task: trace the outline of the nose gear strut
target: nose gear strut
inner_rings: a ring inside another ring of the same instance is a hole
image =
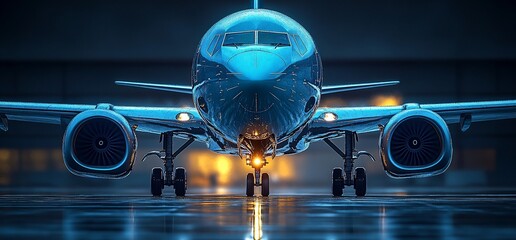
[[[246,164],[254,168],[254,177],[252,173],[248,173],[246,180],[246,195],[250,197],[254,195],[254,187],[257,186],[261,187],[261,192],[262,196],[268,196],[270,192],[269,189],[269,175],[266,173],[261,174],[261,168],[267,165],[266,154],[270,149],[272,159],[274,159],[276,155],[277,144],[275,136],[271,135],[268,139],[260,140],[256,140],[246,139],[241,135],[237,142],[238,153],[240,157],[246,160]],[[244,147],[248,153],[244,155],[243,153]]]
[[[375,161],[374,156],[369,153],[365,151],[361,151],[357,152],[355,148],[356,143],[358,140],[358,136],[356,132],[349,131],[345,131],[345,147],[344,152],[329,139],[325,137],[324,142],[327,144],[344,160],[344,177],[342,168],[334,168],[332,176],[332,192],[334,196],[340,196],[343,194],[343,190],[345,186],[354,186],[356,195],[359,196],[364,196],[366,192],[366,176],[365,169],[360,167],[355,168],[355,173],[352,178],[352,173],[354,166],[355,160],[362,156],[366,156]]]
[[[186,169],[179,167],[176,169],[174,174],[174,159],[194,141],[194,138],[191,138],[181,146],[173,153],[173,132],[166,132],[161,134],[160,141],[163,145],[163,150],[159,151],[152,151],[146,154],[141,160],[144,161],[151,156],[156,156],[163,161],[165,172],[164,177],[162,168],[158,167],[152,169],[151,182],[151,192],[153,196],[161,196],[164,186],[174,186],[176,196],[184,196],[187,188]]]

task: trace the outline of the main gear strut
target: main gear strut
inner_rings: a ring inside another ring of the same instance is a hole
[[[160,141],[163,145],[163,150],[159,151],[152,151],[146,154],[142,159],[143,162],[150,156],[156,156],[163,161],[165,172],[164,177],[162,168],[158,167],[152,169],[151,182],[151,192],[153,196],[161,196],[164,186],[174,186],[175,192],[177,196],[184,196],[186,192],[187,181],[186,176],[186,170],[180,167],[176,169],[174,174],[174,159],[194,141],[194,138],[191,138],[181,146],[173,153],[173,132],[166,132],[161,134]]]
[[[332,191],[334,196],[341,196],[343,193],[344,186],[354,186],[356,195],[359,196],[364,196],[366,192],[366,176],[364,168],[355,168],[355,174],[352,178],[352,173],[354,166],[355,160],[362,156],[366,156],[370,157],[374,162],[375,160],[374,156],[369,153],[365,151],[357,152],[355,148],[356,143],[358,140],[358,136],[356,132],[349,131],[345,131],[345,147],[344,152],[329,139],[325,137],[324,142],[328,144],[337,154],[341,156],[344,161],[344,177],[342,168],[334,168],[332,176]]]

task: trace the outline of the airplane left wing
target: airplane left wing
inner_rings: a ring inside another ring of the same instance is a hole
[[[181,108],[152,107],[116,106],[109,104],[86,105],[70,104],[40,103],[14,102],[0,102],[0,130],[8,130],[8,121],[19,121],[66,125],[78,114],[85,111],[97,109],[111,110],[121,115],[133,126],[137,126],[136,131],[159,134],[164,132],[173,131],[178,137],[188,138],[192,137],[199,141],[205,141],[207,138],[207,132],[206,127],[196,109],[191,107]]]
[[[353,131],[359,133],[378,131],[380,125],[385,126],[388,121],[395,115],[400,112],[414,109],[425,109],[437,113],[448,124],[460,123],[463,131],[467,130],[472,122],[507,119],[516,118],[516,100],[509,100],[507,101],[496,101],[474,102],[431,104],[407,104],[399,106],[385,107],[349,107],[327,108],[320,108],[317,110],[308,126],[308,141],[317,141],[326,138],[333,138],[342,136],[345,131]]]

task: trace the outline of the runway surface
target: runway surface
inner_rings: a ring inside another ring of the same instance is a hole
[[[85,195],[57,194],[35,194],[5,193],[0,195],[0,239],[201,239],[411,239],[513,239],[516,235],[516,194],[447,194],[443,195],[411,194],[390,192],[374,194],[361,198],[350,196],[337,198],[326,195],[276,195],[268,197],[246,197],[231,195],[192,194],[186,197],[177,197],[167,196],[159,198],[133,194],[120,195],[116,194],[105,195],[89,194]]]

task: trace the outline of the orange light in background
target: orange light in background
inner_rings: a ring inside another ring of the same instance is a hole
[[[48,169],[49,151],[44,149],[27,149],[29,150],[24,150],[22,153],[22,159],[26,160],[28,162],[23,166],[27,169],[40,172]]]
[[[289,156],[283,156],[276,159],[279,161],[273,160],[277,162],[275,162],[274,169],[275,173],[272,175],[278,178],[278,180],[290,180],[294,179],[295,176],[294,171],[295,171],[294,167],[295,167],[293,158]]]
[[[189,152],[184,162],[188,171],[188,184],[192,186],[203,187],[212,187],[221,188],[235,186],[240,186],[244,183],[246,174],[250,172],[253,173],[254,169],[246,164],[245,160],[235,156],[225,155],[215,153],[208,150],[198,150]],[[289,156],[280,156],[272,160],[268,159],[268,164],[261,170],[270,174],[272,181],[286,181],[294,179],[296,170],[293,157]],[[259,158],[260,164],[263,164],[263,159]]]
[[[371,104],[375,106],[396,106],[401,104],[402,103],[402,99],[401,96],[389,95],[377,95],[379,96],[375,96],[371,101]]]
[[[63,161],[63,157],[62,150],[59,148],[55,149],[50,150],[50,155],[52,166],[55,169],[62,170],[66,170],[66,168]]]
[[[189,180],[188,185],[207,187],[212,186],[228,186],[233,181],[234,175],[233,164],[238,163],[237,159],[228,155],[223,155],[201,150],[202,151],[195,151],[189,152],[188,157],[185,162],[187,165]]]
[[[218,180],[222,185],[227,185],[230,181],[230,172],[231,174],[232,164],[231,159],[225,156],[219,155],[215,160],[215,164],[216,168],[215,171],[217,172]]]
[[[10,184],[11,180],[11,176],[12,172],[17,169],[15,169],[18,157],[18,152],[17,150],[7,149],[0,149],[0,185],[6,185]]]

